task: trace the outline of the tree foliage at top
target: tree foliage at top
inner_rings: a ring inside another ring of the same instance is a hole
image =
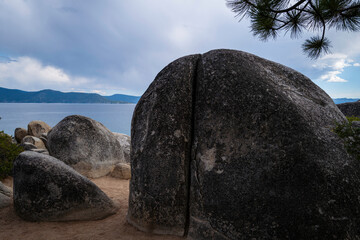
[[[324,53],[329,53],[330,45],[330,41],[324,36],[327,30],[333,28],[337,30],[348,31],[358,31],[360,28],[360,0],[301,0],[296,2],[288,0],[227,0],[227,4],[237,15],[241,19],[246,16],[250,18],[251,25],[251,29],[254,35],[265,41],[271,38],[275,39],[280,31],[285,31],[285,33],[290,33],[291,38],[298,38],[304,30],[317,32],[320,34],[306,40],[302,46],[303,50],[310,58],[315,59]]]

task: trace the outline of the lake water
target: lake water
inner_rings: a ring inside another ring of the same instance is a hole
[[[110,131],[122,133],[130,135],[131,123],[132,115],[136,104],[74,104],[52,103],[0,103],[0,130],[10,135],[14,135],[15,128],[20,127],[27,129],[28,123],[33,120],[41,120],[53,127],[66,116],[73,115],[82,115],[93,119],[100,122],[107,127]]]

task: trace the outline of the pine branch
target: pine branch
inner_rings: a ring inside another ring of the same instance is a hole
[[[250,17],[251,23],[251,28],[254,35],[265,41],[270,37],[275,38],[281,30],[285,30],[285,34],[290,31],[290,37],[295,38],[299,36],[304,29],[308,30],[321,31],[321,36],[313,37],[305,41],[303,45],[303,50],[311,58],[317,58],[323,53],[328,53],[330,48],[330,41],[325,37],[327,29],[336,28],[336,30],[349,31],[360,31],[360,0],[299,0],[291,5],[289,0],[227,0],[227,5],[235,12],[237,17]]]

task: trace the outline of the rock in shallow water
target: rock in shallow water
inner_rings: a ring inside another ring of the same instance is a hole
[[[112,200],[93,183],[62,162],[55,158],[42,154],[28,151],[20,154],[14,163],[14,205],[16,213],[25,220],[30,221],[61,221],[84,220],[93,220],[102,219],[110,215],[115,214],[118,208],[115,205]]]
[[[358,200],[360,193],[360,164],[347,154],[339,138],[330,131],[335,121],[342,122],[346,119],[326,93],[301,74],[289,68],[244,52],[225,50],[217,50],[201,55],[188,56],[177,60],[162,70],[136,106],[132,124],[132,153],[131,157],[132,171],[128,216],[129,222],[144,231],[180,235],[185,233],[189,239],[335,239],[355,239],[360,236],[360,204]]]

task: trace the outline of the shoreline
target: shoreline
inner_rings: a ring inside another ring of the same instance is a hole
[[[106,176],[95,179],[90,179],[115,202],[120,206],[117,213],[104,219],[95,221],[80,221],[58,222],[28,222],[23,220],[15,214],[13,204],[0,210],[0,239],[7,240],[16,240],[20,239],[35,240],[46,240],[69,239],[83,240],[100,239],[105,240],[122,239],[127,240],[131,239],[142,240],[179,240],[184,238],[166,235],[160,235],[145,233],[138,230],[126,222],[126,217],[128,206],[129,184],[129,180],[122,180]],[[2,181],[7,186],[12,187],[12,178],[10,177]]]

